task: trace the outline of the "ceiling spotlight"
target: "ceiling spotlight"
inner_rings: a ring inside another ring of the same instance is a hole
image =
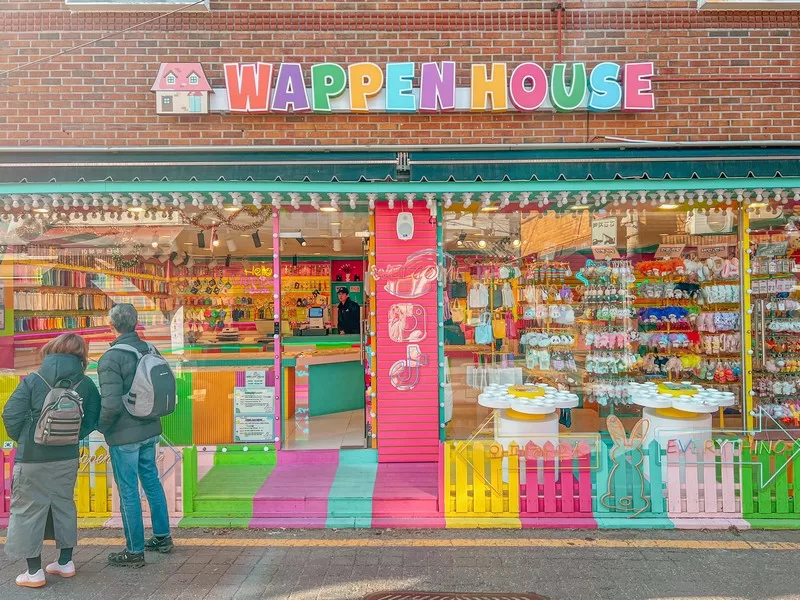
[[[302,237],[298,237],[300,238],[297,238],[298,243],[303,247],[307,246],[307,241]]]
[[[342,241],[339,239],[334,239],[333,242],[333,250],[336,252],[341,252],[342,248]]]
[[[511,243],[514,248],[519,248],[521,244],[521,240],[518,238],[514,238]]]
[[[260,248],[262,245],[258,231],[257,231],[252,234],[253,243],[255,248]]]
[[[464,245],[464,242],[467,236],[467,234],[463,231],[459,233],[459,234],[457,242],[457,246],[461,247],[462,246]]]
[[[212,245],[215,247],[217,247],[220,245],[220,241],[218,235],[214,234],[213,237],[212,241]]]
[[[486,248],[487,244],[486,240],[480,239],[477,244],[479,248],[484,249],[482,248]]]

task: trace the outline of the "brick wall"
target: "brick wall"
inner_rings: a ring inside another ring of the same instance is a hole
[[[606,136],[663,141],[745,141],[795,138],[800,131],[800,80],[795,67],[800,52],[799,11],[697,11],[692,1],[568,1],[563,21],[563,57],[565,61],[655,61],[657,110],[650,114],[561,114],[333,115],[157,117],[150,89],[160,61],[202,61],[213,86],[223,86],[222,63],[251,61],[316,63],[321,62],[457,60],[460,85],[466,85],[470,62],[506,61],[512,65],[529,59],[552,65],[558,52],[557,16],[552,1],[512,2],[212,2],[212,12],[180,13],[66,55],[0,77],[0,146],[47,146],[250,145],[257,144],[308,145],[346,144],[539,143],[602,141]],[[60,1],[22,2],[0,0],[0,71],[41,58],[151,18],[155,14],[69,12]]]

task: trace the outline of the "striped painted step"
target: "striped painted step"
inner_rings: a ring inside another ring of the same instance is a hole
[[[439,509],[438,486],[439,481],[438,463],[383,463],[378,465],[373,501],[372,526],[396,528],[421,527],[441,528],[445,526],[445,519]]]

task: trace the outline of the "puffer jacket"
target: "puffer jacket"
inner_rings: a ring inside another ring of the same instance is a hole
[[[104,435],[108,446],[117,446],[139,442],[162,434],[161,419],[139,419],[129,414],[123,403],[123,396],[130,391],[138,362],[137,356],[131,352],[113,348],[118,344],[128,344],[143,353],[148,352],[148,345],[135,332],[122,335],[111,344],[111,348],[100,358],[97,369],[102,400],[98,428]]]
[[[85,376],[83,366],[79,357],[69,354],[51,354],[45,356],[38,373],[46,380],[47,384],[36,374],[30,374],[22,380],[7,402],[3,411],[3,422],[10,437],[18,443],[16,461],[22,463],[33,463],[54,462],[79,458],[79,445],[59,446],[44,446],[34,443],[35,428],[42,411],[44,401],[51,387],[73,387],[83,400],[84,415],[79,436],[83,439],[96,429],[100,407],[100,395],[93,381]]]

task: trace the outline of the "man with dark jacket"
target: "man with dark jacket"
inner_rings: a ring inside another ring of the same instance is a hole
[[[345,287],[339,287],[337,291],[339,302],[337,306],[337,327],[340,335],[353,334],[360,334],[360,329],[361,321],[359,305],[349,297],[349,290]]]
[[[98,429],[103,434],[109,447],[114,477],[119,493],[126,546],[125,551],[109,554],[109,563],[116,566],[140,567],[144,565],[144,550],[168,553],[173,549],[166,499],[156,464],[156,446],[162,432],[160,419],[142,419],[131,416],[123,404],[125,395],[130,391],[138,363],[138,356],[132,352],[114,347],[122,344],[131,346],[143,354],[155,350],[135,333],[139,318],[135,307],[130,304],[117,304],[109,313],[112,331],[118,337],[99,361],[97,370],[102,400]],[[139,492],[140,480],[150,507],[154,537],[145,542],[143,520]]]

